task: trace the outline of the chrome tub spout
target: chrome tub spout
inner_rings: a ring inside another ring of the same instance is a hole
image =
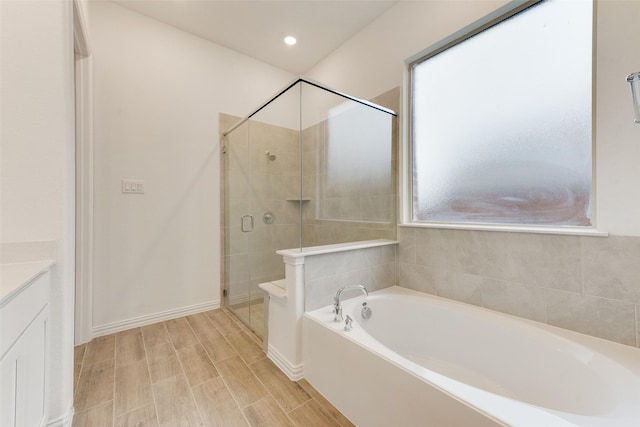
[[[334,297],[334,314],[335,312],[334,320],[336,323],[341,322],[344,320],[342,312],[342,307],[340,301],[341,295],[344,291],[355,290],[359,290],[366,296],[364,297],[368,296],[368,291],[364,285],[350,285],[352,286],[341,287],[336,293]]]

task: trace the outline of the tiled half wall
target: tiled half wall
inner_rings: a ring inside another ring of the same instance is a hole
[[[305,311],[310,311],[332,304],[334,295],[340,287],[359,284],[364,285],[371,292],[396,285],[395,255],[396,251],[396,245],[389,245],[311,256],[306,258],[304,267],[305,287]]]
[[[640,346],[640,237],[611,236],[607,237],[578,236],[398,227],[397,267],[398,285],[598,337],[633,346]]]

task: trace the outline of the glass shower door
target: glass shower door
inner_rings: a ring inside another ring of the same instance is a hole
[[[224,304],[229,309],[257,334],[262,337],[262,319],[255,318],[255,310],[251,309],[252,301],[262,297],[261,293],[253,289],[252,280],[260,269],[250,251],[252,236],[255,231],[255,218],[252,211],[252,192],[251,188],[252,174],[250,156],[250,123],[247,121],[224,137],[223,163],[224,171],[224,192],[223,201],[224,207],[223,230],[224,253],[223,273]]]
[[[277,251],[283,249],[301,248],[301,216],[304,205],[301,196],[300,125],[300,91],[298,86],[274,99],[239,125],[235,126],[225,137],[224,172],[224,251],[223,279],[226,292],[224,304],[259,336],[263,337],[264,321],[264,294],[258,285],[265,282],[277,282],[284,279],[284,263]]]

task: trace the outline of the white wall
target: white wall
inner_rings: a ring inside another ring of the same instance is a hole
[[[369,99],[402,84],[404,64],[405,59],[439,41],[459,29],[480,18],[508,2],[504,0],[458,0],[454,1],[443,0],[439,1],[400,1],[394,6],[340,47],[306,74],[310,79],[321,82],[333,88],[363,99]]]
[[[49,418],[54,420],[66,415],[72,404],[73,352],[74,234],[74,137],[73,34],[72,3],[68,0],[26,1],[3,0],[0,4],[1,50],[1,137],[2,149],[1,172],[1,242],[54,241],[56,245],[56,264],[52,271],[50,338],[51,346],[51,363],[49,388],[54,391],[49,398]]]
[[[95,252],[93,300],[94,330],[105,332],[121,327],[128,321],[204,304],[214,306],[220,303],[220,172],[218,114],[222,112],[238,116],[244,116],[292,80],[295,76],[133,12],[110,2],[94,1],[89,4],[94,73]],[[121,181],[124,177],[145,180],[145,195],[121,194]]]
[[[635,196],[640,185],[640,170],[636,165],[640,155],[640,125],[634,124],[629,89],[625,79],[627,74],[640,70],[640,50],[633,47],[631,41],[640,39],[640,26],[637,21],[640,14],[640,1],[599,0],[597,6],[596,134],[597,223],[600,230],[619,235],[640,236],[640,198]],[[400,2],[307,73],[308,77],[342,91],[367,99],[402,84],[404,60],[503,5],[507,1],[450,1]]]
[[[597,11],[597,25],[596,118],[597,220],[599,228],[612,234],[635,236],[640,236],[640,200],[637,196],[640,185],[640,169],[637,162],[640,158],[640,124],[633,124],[633,115],[631,95],[626,76],[632,72],[640,71],[640,49],[632,47],[640,38],[640,1],[599,0]]]

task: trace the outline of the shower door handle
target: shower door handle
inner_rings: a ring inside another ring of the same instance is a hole
[[[254,228],[254,219],[252,215],[243,215],[241,218],[241,231],[244,232],[252,232]]]

